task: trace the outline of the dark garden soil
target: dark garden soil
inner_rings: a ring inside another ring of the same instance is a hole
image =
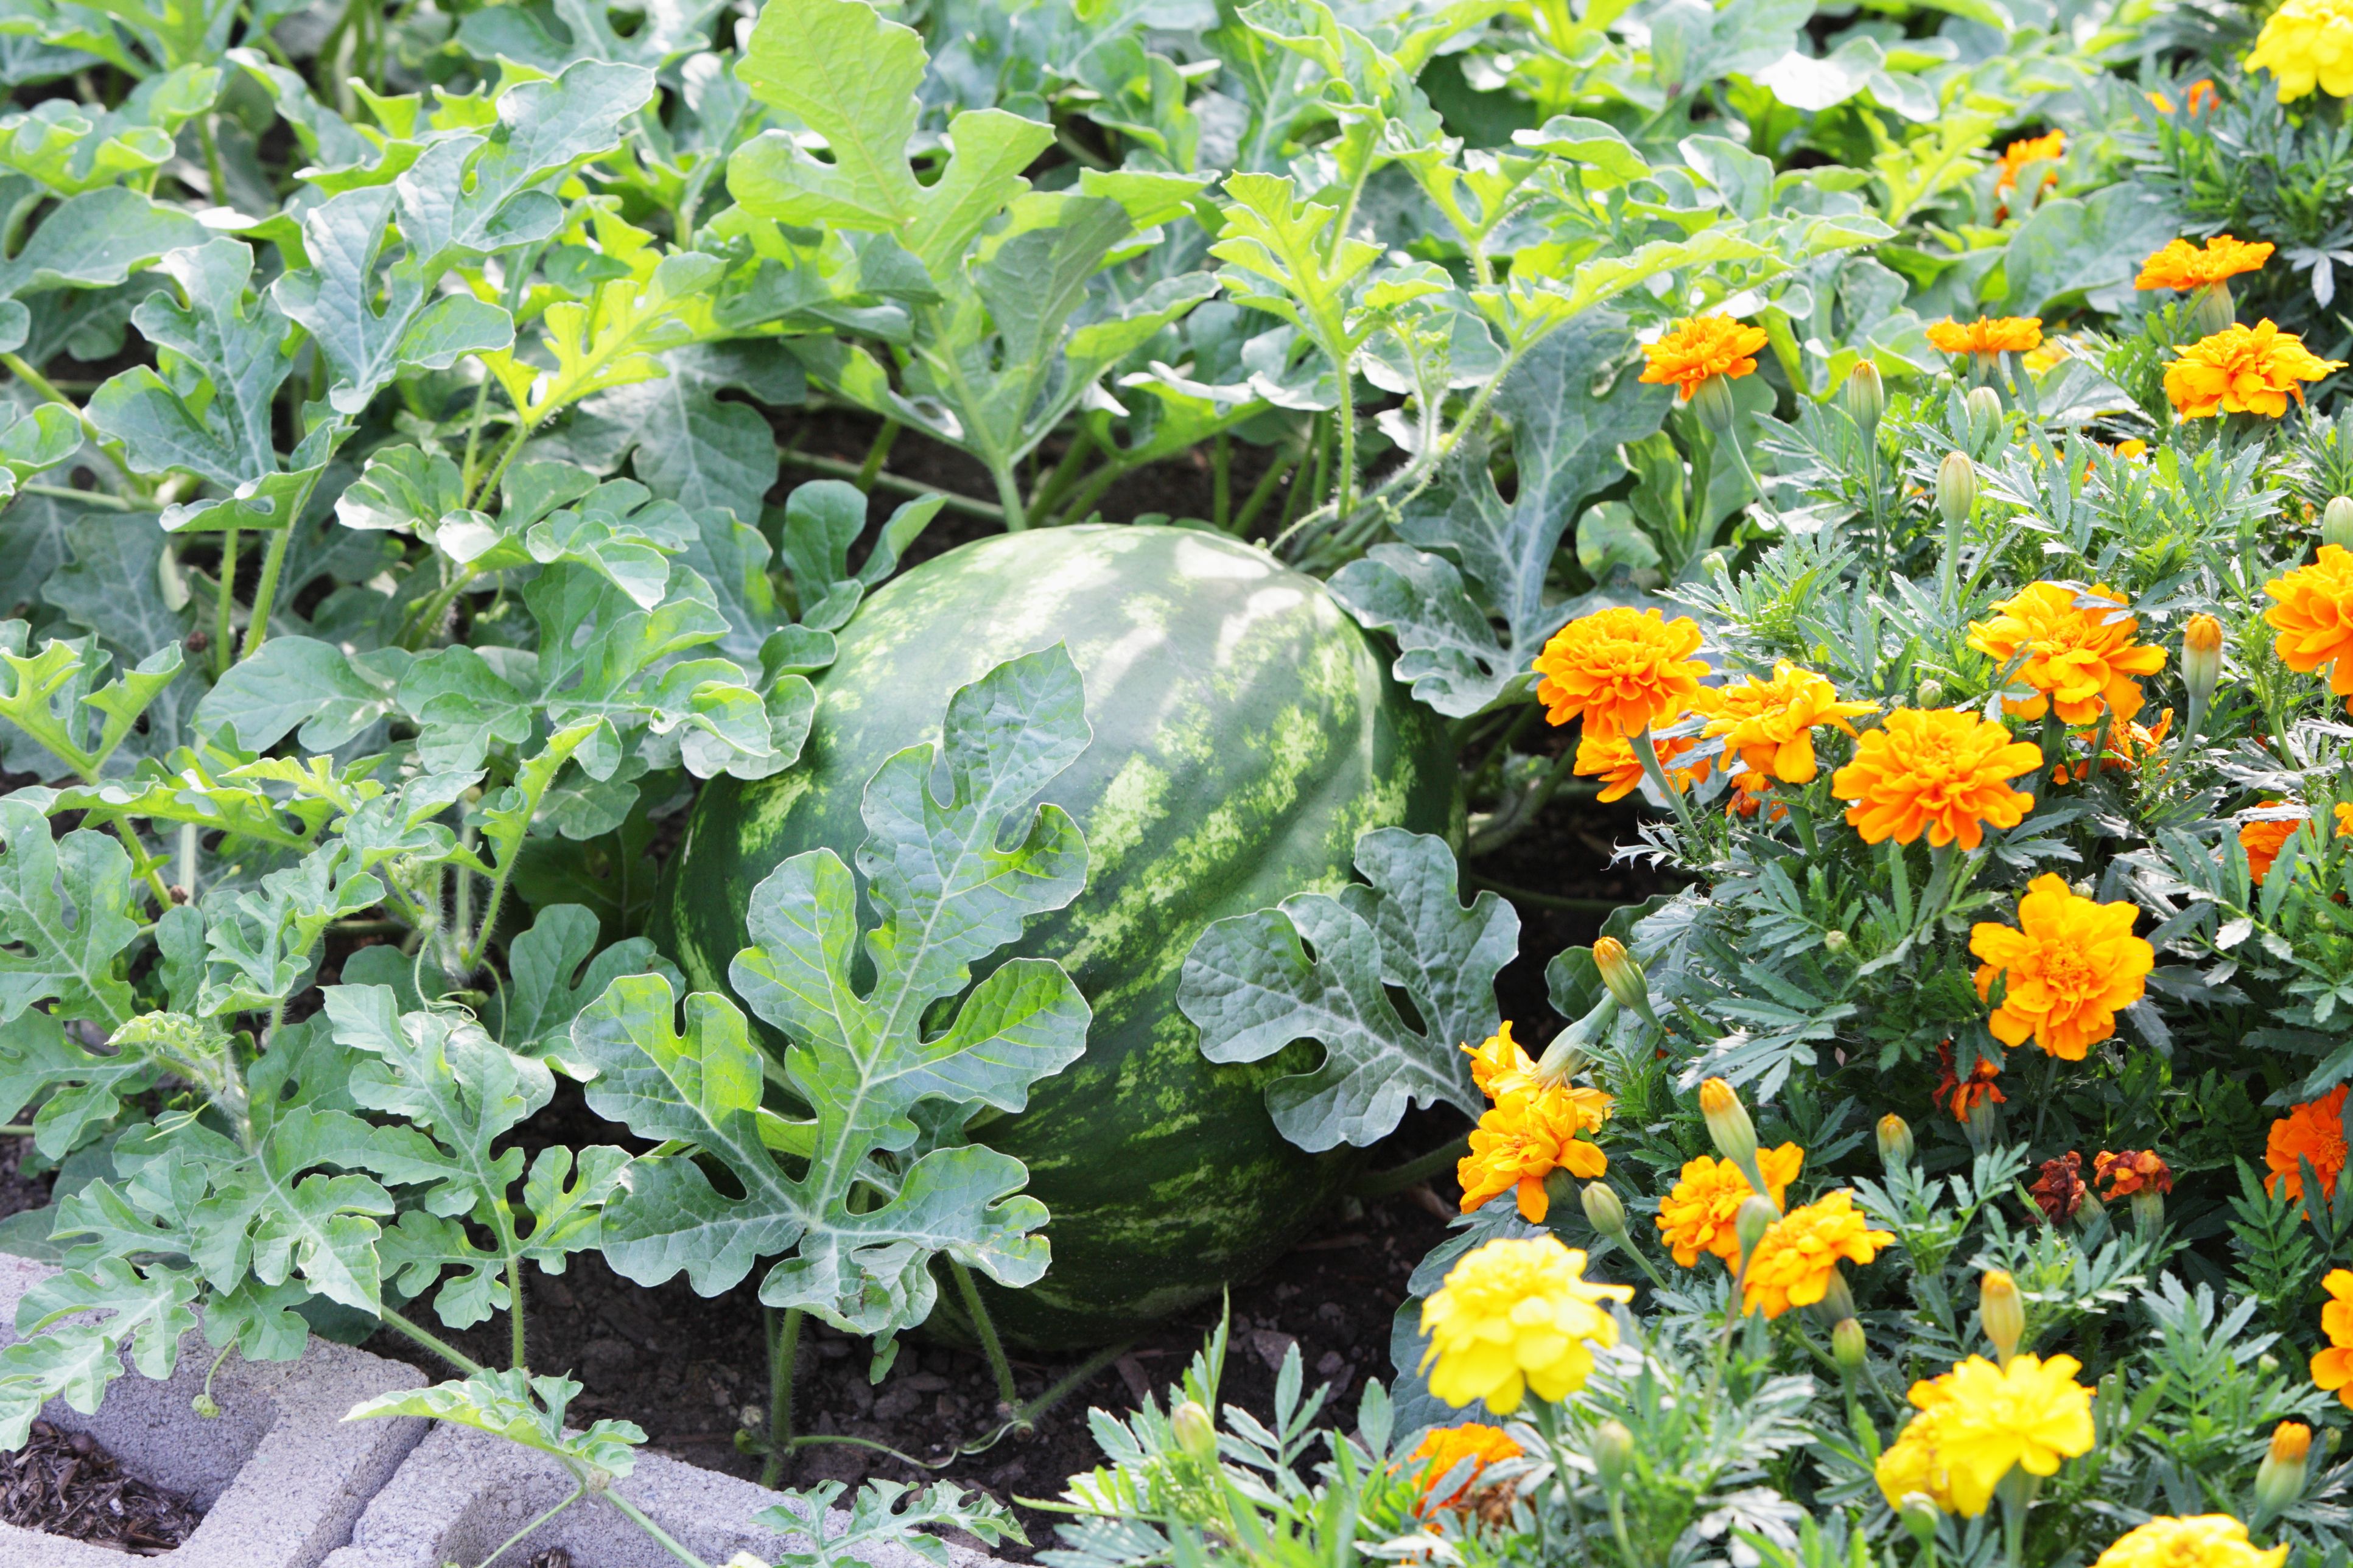
[[[67,1434],[45,1421],[36,1420],[26,1447],[14,1453],[0,1453],[0,1521],[139,1556],[161,1555],[181,1545],[201,1522],[202,1512],[185,1500],[124,1474],[111,1455],[85,1434]]]

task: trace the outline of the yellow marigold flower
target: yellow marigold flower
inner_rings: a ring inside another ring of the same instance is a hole
[[[1918,1384],[1912,1392],[1913,1403],[1936,1413],[1935,1452],[1946,1473],[1950,1510],[1971,1518],[1984,1513],[2000,1479],[2014,1467],[2044,1478],[2055,1473],[2062,1460],[2089,1452],[2095,1440],[2091,1411],[2092,1391],[2073,1380],[2082,1364],[2067,1354],[2045,1359],[2020,1352],[2004,1368],[1973,1355],[1935,1382],[1941,1386],[1926,1395]]]
[[[1788,1212],[1772,1226],[1757,1244],[1743,1275],[1744,1310],[1762,1310],[1768,1319],[1778,1317],[1792,1308],[1821,1302],[1841,1260],[1868,1265],[1880,1249],[1894,1242],[1894,1234],[1871,1228],[1865,1217],[1852,1208],[1852,1193],[1841,1188],[1810,1204]]]
[[[2293,1105],[2287,1116],[2274,1121],[2268,1131],[2266,1152],[2267,1190],[2297,1200],[2303,1196],[2302,1166],[2308,1162],[2326,1194],[2335,1187],[2348,1156],[2341,1119],[2348,1088],[2340,1084],[2318,1100]]]
[[[1874,1468],[1874,1478],[1891,1508],[1900,1508],[1904,1498],[1913,1492],[1927,1496],[1943,1512],[1957,1512],[1949,1471],[1938,1448],[1943,1427],[1947,1376],[1915,1383],[1909,1395],[1918,1411],[1881,1457]]]
[[[1904,845],[1915,842],[1926,832],[1932,847],[1958,842],[1965,850],[1979,847],[1985,825],[2013,828],[2033,806],[2033,797],[2010,788],[2005,781],[2040,769],[2044,759],[2037,745],[2013,741],[2007,728],[1961,710],[1895,710],[1882,727],[1862,734],[1853,761],[1833,774],[1832,793],[1851,804],[1845,818],[1872,845],[1893,837]]]
[[[1611,803],[1635,793],[1646,778],[1632,742],[1621,735],[1599,731],[1589,724],[1579,737],[1573,771],[1577,775],[1600,778],[1603,785],[1597,798],[1603,803]],[[1655,741],[1663,774],[1678,793],[1688,791],[1695,782],[1704,781],[1713,769],[1713,758],[1701,757],[1679,767],[1675,760],[1696,748],[1698,742],[1695,737],[1685,736]]]
[[[2054,706],[2063,722],[2090,727],[2107,710],[2128,723],[2143,705],[2142,691],[2132,677],[2157,673],[2166,662],[2165,649],[2135,643],[2138,621],[2105,584],[2084,590],[2056,582],[2039,582],[1993,606],[2000,614],[1990,622],[1970,624],[1969,646],[2006,662],[2023,654],[2026,659],[2015,674],[2039,694],[2031,698],[2004,700],[2007,712],[2037,720]]]
[[[2121,441],[2115,449],[2115,454],[2118,458],[2136,459],[2146,456],[2149,450],[2147,441],[2135,437]]]
[[[1996,194],[2015,189],[2018,174],[2027,163],[2037,162],[2055,162],[2063,156],[2065,146],[2064,130],[2054,130],[2042,136],[2023,139],[2009,144],[2000,155],[2000,173],[1996,184]],[[2042,184],[2045,187],[2057,184],[2056,170],[2046,172]]]
[[[1810,731],[1828,723],[1853,736],[1852,717],[1878,711],[1876,703],[1841,700],[1828,679],[1783,659],[1768,680],[1753,678],[1718,691],[1715,713],[1703,731],[1703,738],[1722,738],[1727,754],[1736,754],[1741,767],[1750,775],[1768,775],[1788,784],[1803,784],[1813,780],[1818,767]]]
[[[1975,976],[1978,995],[1985,1000],[1998,973],[2007,982],[2004,1000],[1989,1022],[1991,1032],[2012,1048],[2031,1038],[2042,1050],[2063,1060],[2081,1060],[2090,1046],[2114,1035],[2116,1012],[2140,999],[2155,959],[2152,946],[2131,933],[2138,910],[2127,901],[2105,904],[2077,896],[2056,873],[2037,878],[2019,902],[2019,929],[1981,921],[1971,928],[1971,952],[1984,962]]]
[[[2177,238],[2147,258],[2136,279],[2136,289],[2143,290],[2164,289],[2191,290],[2213,285],[2238,275],[2261,269],[2276,247],[2270,242],[2240,242],[2225,233],[2208,239],[2202,248],[2185,238]]]
[[[1730,1266],[1736,1262],[1739,1247],[1735,1227],[1738,1209],[1754,1190],[1734,1162],[1702,1155],[1683,1165],[1680,1180],[1662,1200],[1655,1222],[1677,1263],[1684,1268],[1696,1267],[1701,1255],[1713,1255]],[[1804,1151],[1787,1142],[1777,1149],[1757,1151],[1758,1165],[1769,1190],[1767,1195],[1778,1206],[1784,1202],[1787,1188],[1802,1168]]]
[[[1588,1282],[1581,1277],[1587,1256],[1547,1236],[1493,1240],[1469,1253],[1455,1265],[1423,1307],[1419,1328],[1430,1340],[1420,1363],[1433,1394],[1458,1408],[1482,1399],[1496,1415],[1516,1410],[1526,1392],[1554,1402],[1582,1386],[1592,1372],[1592,1345],[1611,1346],[1617,1340],[1617,1323],[1601,1303],[1631,1300],[1630,1287]]]
[[[1947,353],[1992,356],[2007,352],[2028,353],[2042,346],[2042,323],[2040,318],[1979,318],[1965,326],[1949,318],[1925,329],[1933,346]]]
[[[2245,1524],[2228,1515],[2211,1514],[2193,1517],[2158,1517],[2130,1531],[2109,1546],[2095,1562],[2093,1568],[2280,1568],[2290,1548],[2284,1544],[2265,1550],[2251,1544]]]
[[[1701,700],[1700,679],[1710,671],[1694,658],[1704,641],[1699,625],[1687,616],[1667,621],[1661,611],[1612,606],[1571,622],[1550,638],[1535,661],[1548,721],[1558,727],[1582,716],[1589,729],[1628,737],[1670,722]]]
[[[1504,1094],[1522,1091],[1533,1084],[1535,1063],[1513,1037],[1513,1024],[1507,1019],[1499,1024],[1497,1033],[1477,1047],[1463,1046],[1464,1052],[1472,1057],[1473,1082],[1489,1100],[1500,1099]]]
[[[2278,101],[2289,102],[2319,89],[2340,99],[2353,94],[2353,0],[2288,0],[2265,21],[2247,64],[2268,70],[2276,78]]]
[[[2331,1299],[2322,1309],[2322,1328],[2330,1343],[2312,1357],[2309,1369],[2316,1386],[2326,1392],[2336,1392],[2342,1403],[2353,1407],[2353,1271],[2339,1268],[2331,1271],[2322,1281]]]
[[[2348,709],[2353,709],[2353,553],[2337,545],[2323,544],[2314,563],[2289,572],[2265,584],[2265,593],[2277,602],[2264,612],[2264,620],[2276,630],[2275,651],[2290,669],[2309,674],[2329,666],[2331,693],[2348,698]]]
[[[1606,1173],[1607,1155],[1579,1135],[1598,1128],[1610,1112],[1611,1098],[1597,1089],[1570,1085],[1532,1087],[1499,1096],[1470,1136],[1471,1152],[1458,1163],[1457,1178],[1462,1188],[1461,1211],[1468,1214],[1505,1191],[1515,1191],[1518,1212],[1531,1223],[1543,1223],[1549,1211],[1545,1179],[1557,1168],[1587,1181]]]
[[[2300,383],[2317,381],[2346,364],[2313,355],[2295,333],[2283,331],[2266,318],[2253,327],[2236,323],[2180,350],[2182,357],[2168,363],[2165,378],[2166,395],[2183,418],[2200,418],[2224,413],[2251,413],[2276,418],[2284,415],[2291,395],[2300,406],[2304,400]]]
[[[1756,353],[1767,345],[1769,339],[1765,330],[1720,315],[1683,319],[1656,342],[1645,346],[1646,367],[1638,379],[1644,384],[1676,385],[1682,400],[1688,401],[1702,383],[1719,376],[1731,380],[1752,374],[1757,368]]]
[[[1462,1507],[1469,1495],[1479,1487],[1481,1475],[1491,1465],[1521,1457],[1523,1449],[1501,1428],[1469,1421],[1454,1426],[1435,1428],[1426,1435],[1409,1458],[1414,1461],[1425,1461],[1418,1473],[1422,1491],[1415,1511],[1425,1516],[1437,1511]],[[1456,1466],[1468,1459],[1473,1467],[1461,1485],[1443,1499],[1435,1497],[1435,1489]]]

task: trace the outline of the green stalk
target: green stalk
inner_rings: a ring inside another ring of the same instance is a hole
[[[801,1309],[790,1309],[782,1315],[781,1324],[774,1309],[763,1307],[770,1370],[769,1405],[769,1450],[761,1468],[759,1485],[774,1489],[781,1480],[784,1464],[794,1449],[794,1375],[805,1314]]]
[[[1008,532],[1027,531],[1029,522],[1021,495],[1018,476],[1009,465],[990,464],[990,471],[998,497],[998,503],[1003,514],[1004,525]]]
[[[641,1529],[667,1552],[689,1568],[712,1568],[707,1563],[672,1538],[649,1518],[608,1486],[601,1494],[607,1501]]]
[[[1010,1411],[1018,1408],[1018,1394],[1008,1358],[969,1269],[960,1261],[950,1256],[948,1263],[961,1298],[994,1373],[1002,1405]]]
[[[208,110],[196,115],[199,137],[211,188],[209,193],[214,205],[227,205],[227,183],[211,121],[212,114]]]
[[[489,1370],[456,1348],[390,1308],[379,1308],[379,1315],[382,1321],[469,1376]]]
[[[482,1568],[491,1568],[507,1552],[580,1500],[587,1494],[588,1487],[586,1480],[583,1478],[571,1494],[548,1510],[532,1519],[510,1536],[482,1560]]]
[[[1698,837],[1696,826],[1682,793],[1672,787],[1664,772],[1650,731],[1646,728],[1631,738],[1631,747],[1645,776],[1669,803],[1686,838],[1696,843]],[[1766,1190],[1761,1183],[1756,1186],[1759,1193]]]
[[[225,675],[234,661],[234,583],[240,532],[233,528],[224,531],[217,577],[213,656],[216,677]]]
[[[1235,521],[1231,531],[1236,536],[1245,538],[1279,484],[1293,471],[1303,454],[1303,445],[1279,455],[1254,487]]]
[[[1006,520],[1003,510],[997,505],[938,487],[881,471],[871,478],[874,488],[919,499],[941,496],[946,510],[1002,525]],[[783,462],[815,472],[856,481],[863,473],[861,466],[786,447],[779,449],[778,456]]]
[[[871,493],[885,461],[902,426],[896,420],[886,418],[874,437],[853,481],[860,491]]]
[[[1212,450],[1213,521],[1220,531],[1229,530],[1231,508],[1230,478],[1230,437],[1227,431],[1221,429],[1215,435]]]
[[[266,638],[268,624],[296,520],[290,517],[285,526],[276,531],[267,550],[261,577],[257,589],[239,659],[252,657]]]
[[[502,1211],[501,1217],[501,1240],[506,1249],[506,1270],[510,1292],[511,1367],[519,1371],[527,1367],[522,1258],[514,1243],[512,1217]]]
[[[1469,1150],[1469,1135],[1465,1133],[1435,1150],[1388,1170],[1366,1173],[1349,1187],[1349,1195],[1361,1200],[1376,1199],[1411,1186],[1456,1164]]]

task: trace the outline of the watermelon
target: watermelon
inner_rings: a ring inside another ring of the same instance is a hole
[[[859,811],[867,779],[895,751],[937,738],[949,694],[1009,658],[1063,642],[1085,681],[1091,746],[1044,794],[1081,824],[1092,855],[1087,888],[1068,909],[1031,922],[1018,951],[1061,962],[1094,1009],[1084,1058],[1037,1088],[1025,1112],[975,1124],[976,1136],[1027,1163],[1030,1191],[1049,1206],[1052,1268],[1035,1288],[990,1293],[991,1314],[1008,1341],[1057,1347],[1107,1341],[1211,1294],[1278,1257],[1353,1168],[1348,1151],[1313,1157],[1285,1142],[1268,1119],[1262,1091],[1272,1078],[1311,1068],[1320,1047],[1303,1042],[1259,1065],[1210,1065],[1175,1001],[1181,963],[1208,922],[1347,882],[1357,836],[1383,826],[1459,832],[1457,774],[1442,727],[1388,679],[1386,661],[1322,585],[1254,548],[1213,533],[1155,526],[1080,526],[1004,535],[963,546],[884,585],[840,633],[839,660],[821,676],[812,739],[797,767],[755,783],[719,777],[705,785],[658,896],[650,932],[696,989],[726,991],[751,890],[788,856],[828,846],[850,863],[866,833]]]

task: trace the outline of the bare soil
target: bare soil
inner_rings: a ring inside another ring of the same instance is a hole
[[[0,1521],[141,1556],[161,1555],[181,1545],[201,1522],[202,1512],[186,1500],[123,1473],[116,1459],[86,1434],[67,1434],[44,1420],[35,1420],[27,1446],[14,1453],[0,1453]]]

